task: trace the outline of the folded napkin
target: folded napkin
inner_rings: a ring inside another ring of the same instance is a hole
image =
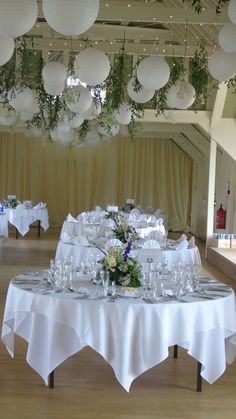
[[[42,209],[46,208],[46,203],[40,202],[34,206],[33,209]]]
[[[24,204],[19,204],[16,206],[16,210],[19,210],[26,209],[26,208]]]
[[[193,235],[190,240],[188,242],[188,247],[191,248],[195,247],[195,238]]]
[[[143,244],[142,248],[145,249],[160,249],[160,244],[157,240],[149,239],[151,240],[146,240]]]
[[[123,246],[122,242],[118,239],[111,239],[107,241],[105,245],[105,250],[107,251],[112,247],[121,247]]]
[[[184,250],[188,248],[188,242],[186,239],[181,241],[180,242],[175,244],[174,249],[177,250]]]
[[[65,231],[61,233],[61,241],[67,243],[69,243],[73,241],[73,237],[69,232]]]
[[[78,223],[79,222],[78,219],[74,218],[70,213],[67,215],[66,221],[69,222],[74,222]]]
[[[86,237],[84,236],[75,236],[73,240],[74,244],[82,246],[88,246],[89,244],[89,243]]]
[[[187,240],[187,236],[184,234],[182,234],[180,238],[175,241],[178,243],[182,241]]]

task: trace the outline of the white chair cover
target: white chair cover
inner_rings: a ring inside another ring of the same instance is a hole
[[[149,239],[150,240],[146,240],[143,244],[142,248],[145,249],[160,249],[160,244],[157,240]]]
[[[118,239],[113,238],[113,239],[108,240],[105,245],[105,247],[104,245],[106,251],[107,251],[112,247],[123,247],[123,243]]]

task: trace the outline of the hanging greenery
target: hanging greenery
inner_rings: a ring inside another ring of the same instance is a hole
[[[202,3],[202,0],[182,0],[184,4],[186,1],[191,2],[192,7],[193,7],[198,14],[202,13],[204,7]],[[229,3],[229,0],[218,0],[216,4],[216,12],[217,14],[221,13],[222,7],[223,7]]]

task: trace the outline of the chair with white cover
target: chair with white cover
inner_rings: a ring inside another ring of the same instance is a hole
[[[104,219],[101,223],[98,230],[98,237],[105,237],[109,236],[109,234],[115,226],[115,224],[113,220],[108,218],[109,219]]]
[[[150,215],[147,220],[147,224],[153,226],[155,226],[157,221],[155,216],[154,215]]]
[[[121,248],[123,247],[123,243],[118,239],[114,238],[109,240],[108,240],[105,245],[104,247],[106,251],[110,251],[108,250],[113,247],[117,247]]]
[[[161,247],[159,242],[158,241],[153,239],[148,239],[150,240],[146,240],[143,244],[142,248],[145,249],[160,249],[160,247]]]

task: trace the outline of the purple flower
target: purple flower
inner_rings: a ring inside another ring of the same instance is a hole
[[[128,241],[124,254],[124,259],[126,263],[128,259],[129,258],[129,254],[132,246],[132,242],[130,241]]]

